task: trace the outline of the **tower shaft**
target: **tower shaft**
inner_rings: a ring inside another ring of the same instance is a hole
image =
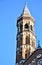
[[[34,20],[30,13],[29,8],[28,10],[27,6],[26,4],[23,10],[23,12],[19,18],[18,16],[17,23],[17,44],[16,57],[16,63],[22,63],[19,61],[24,60],[29,57],[31,53],[35,50],[36,44],[36,37],[34,31]]]

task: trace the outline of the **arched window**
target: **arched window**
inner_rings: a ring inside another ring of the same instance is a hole
[[[27,54],[25,54],[25,58],[27,58]]]
[[[26,36],[26,44],[29,44],[30,42],[30,37],[28,36]]]
[[[28,58],[30,54],[30,50],[26,49],[25,59],[26,58]]]
[[[23,25],[21,24],[20,24],[20,29],[21,33],[23,29]]]
[[[29,29],[29,26],[26,22],[25,27],[25,29]]]
[[[33,28],[31,24],[30,27],[33,32]]]

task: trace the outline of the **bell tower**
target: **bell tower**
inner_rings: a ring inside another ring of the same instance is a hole
[[[22,13],[21,16],[18,17],[17,22],[17,44],[16,57],[16,63],[22,63],[19,61],[24,60],[29,57],[31,53],[35,50],[36,46],[36,37],[34,31],[34,23],[35,23],[34,19],[31,15],[29,10],[27,6],[27,3],[26,3]]]

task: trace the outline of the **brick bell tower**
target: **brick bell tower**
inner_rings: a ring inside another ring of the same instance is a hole
[[[29,10],[27,6],[27,3],[26,3],[22,13],[21,16],[18,17],[17,22],[17,44],[16,57],[16,61],[17,65],[19,62],[20,64],[22,60],[24,60],[29,57],[31,53],[35,50],[36,46],[36,37],[34,31],[34,24],[35,22],[32,16],[31,15]]]

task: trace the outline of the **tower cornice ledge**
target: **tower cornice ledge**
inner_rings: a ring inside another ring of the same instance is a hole
[[[19,17],[17,19],[17,23],[22,20],[24,19],[27,20],[32,20],[33,23],[35,23],[35,21],[33,17],[31,16],[32,17],[28,16],[30,17],[24,16]]]

